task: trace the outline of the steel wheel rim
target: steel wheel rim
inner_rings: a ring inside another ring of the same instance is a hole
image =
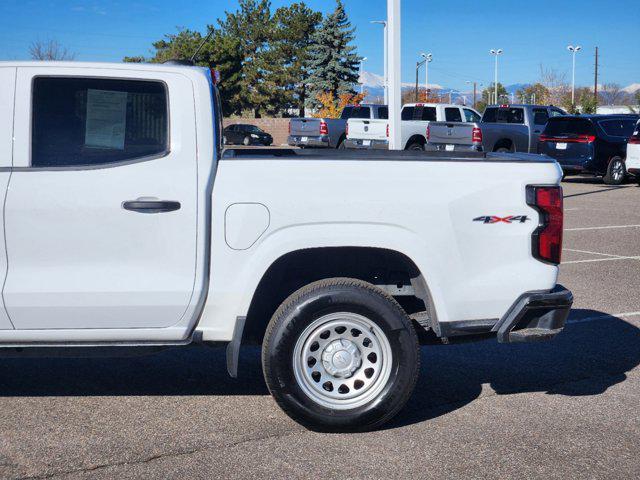
[[[619,180],[622,178],[623,172],[623,167],[622,162],[618,161],[614,163],[613,170],[613,175],[615,180]]]
[[[377,397],[387,383],[391,373],[392,356],[390,342],[376,323],[361,315],[349,312],[337,312],[320,317],[311,323],[299,337],[294,348],[293,369],[297,383],[308,397],[319,405],[336,410],[345,410],[360,407]]]

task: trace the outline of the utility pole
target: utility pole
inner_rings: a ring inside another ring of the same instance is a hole
[[[466,81],[467,84],[473,84],[473,108],[476,109],[477,103],[477,82]]]
[[[402,82],[401,77],[401,0],[387,0],[387,14],[389,43],[388,56],[389,82],[389,150],[403,150],[401,131],[401,86]]]
[[[599,49],[596,45],[595,50],[595,75],[594,92],[594,96],[596,108],[596,112],[597,114],[598,100],[599,102],[598,93],[598,85],[599,77],[598,79],[599,71]]]

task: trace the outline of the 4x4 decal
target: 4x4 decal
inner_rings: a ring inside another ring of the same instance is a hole
[[[485,224],[508,223],[506,224],[519,223],[525,223],[531,219],[527,216],[520,215],[518,216],[509,216],[505,217],[493,216],[484,216],[478,217],[473,220],[475,222],[481,222]]]

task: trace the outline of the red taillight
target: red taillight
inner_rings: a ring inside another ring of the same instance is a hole
[[[593,143],[596,139],[596,135],[589,135],[585,134],[574,137],[568,138],[556,137],[548,136],[543,134],[539,137],[539,141],[542,142],[565,143]]]
[[[349,123],[347,122],[345,130],[345,134],[348,138],[349,132]]]
[[[629,139],[628,144],[632,144],[636,145],[640,144],[640,132],[636,133]]]
[[[482,144],[483,140],[483,136],[482,131],[480,128],[476,127],[472,129],[472,143]]]
[[[561,262],[563,234],[563,192],[561,187],[557,186],[548,187],[536,186],[529,186],[527,189],[527,203],[540,212],[540,225],[533,234],[532,239],[532,250],[534,257],[542,261],[557,265]]]
[[[321,121],[320,124],[320,135],[328,135],[329,133],[329,131],[327,123],[325,121]]]
[[[426,141],[429,142],[430,142],[430,125],[428,125],[426,129]]]
[[[291,121],[289,121],[288,126],[288,134],[291,135],[291,130],[292,132],[291,125]]]
[[[390,134],[390,128],[388,123],[386,126],[386,137],[389,138]]]

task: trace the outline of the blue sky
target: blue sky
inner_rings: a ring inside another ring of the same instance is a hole
[[[467,89],[466,80],[488,83],[493,79],[493,61],[488,52],[491,48],[504,48],[505,54],[501,57],[500,81],[506,84],[535,82],[539,77],[540,65],[556,69],[570,78],[570,56],[565,47],[570,43],[583,45],[583,51],[578,55],[577,80],[578,85],[591,85],[593,81],[594,47],[598,45],[601,51],[601,83],[614,82],[624,86],[640,82],[640,44],[637,37],[640,3],[636,0],[619,0],[610,4],[588,0],[564,0],[528,2],[508,0],[458,0],[454,2],[433,2],[422,0],[403,0],[403,81],[412,82],[415,76],[415,62],[420,51],[431,51],[435,58],[430,69],[430,82],[462,90]],[[2,0],[0,7],[0,60],[27,59],[29,43],[34,40],[54,38],[78,54],[77,59],[85,61],[118,61],[125,55],[148,54],[151,42],[180,25],[199,30],[238,5],[236,0],[189,0],[180,2],[165,0],[88,0]],[[371,20],[383,19],[386,14],[386,0],[344,0],[357,32],[357,45],[361,54],[369,58],[365,69],[375,73],[382,74],[382,32],[380,26],[369,24]],[[324,12],[335,5],[331,0],[308,0],[307,4]],[[284,0],[272,0],[273,8],[292,3]]]

